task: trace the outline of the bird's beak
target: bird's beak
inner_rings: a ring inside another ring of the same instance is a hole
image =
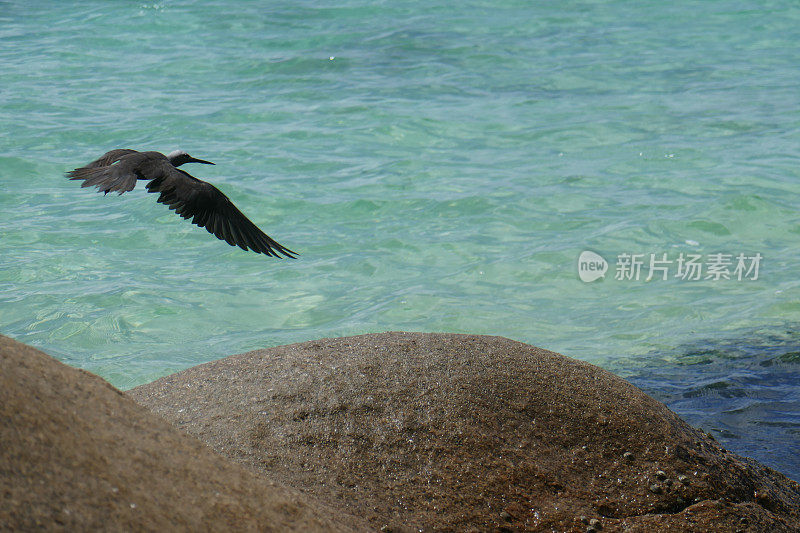
[[[199,159],[194,158],[190,156],[189,160],[186,162],[191,163],[199,163],[211,165],[215,165],[215,163]]]

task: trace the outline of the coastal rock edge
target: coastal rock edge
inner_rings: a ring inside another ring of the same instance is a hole
[[[313,341],[255,351],[194,367],[127,392],[133,399],[261,477],[287,484],[329,505],[365,519],[382,531],[430,530],[461,531],[796,531],[800,520],[800,486],[769,468],[724,450],[710,436],[689,426],[670,410],[629,383],[593,365],[502,337],[391,332]]]
[[[177,430],[95,375],[64,365],[39,350],[0,335],[0,531],[352,531],[365,529],[363,522],[331,510],[292,489],[258,477],[218,455],[196,439]]]

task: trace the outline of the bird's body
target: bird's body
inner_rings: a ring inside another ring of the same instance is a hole
[[[213,163],[193,158],[183,151],[175,151],[166,156],[154,151],[143,152],[127,149],[116,149],[108,152],[90,164],[67,173],[71,180],[83,180],[82,187],[95,186],[104,193],[115,191],[120,194],[134,189],[137,180],[147,180],[147,192],[160,193],[157,201],[167,205],[184,219],[191,219],[192,223],[202,227],[230,245],[276,257],[296,257],[296,253],[282,246],[265,234],[237,209],[228,197],[211,184],[196,178],[177,167],[190,162],[209,164]]]

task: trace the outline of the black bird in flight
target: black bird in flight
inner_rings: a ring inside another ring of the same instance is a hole
[[[279,244],[264,233],[235,207],[229,198],[211,184],[196,178],[177,167],[187,163],[215,164],[210,162],[194,158],[181,149],[166,155],[154,151],[140,152],[129,149],[116,149],[108,152],[95,161],[67,173],[70,180],[83,180],[82,187],[95,186],[104,193],[116,191],[120,194],[133,190],[138,180],[148,180],[146,187],[149,193],[161,193],[157,201],[167,205],[179,215],[211,233],[232,246],[280,258],[281,254],[294,259],[297,254]]]

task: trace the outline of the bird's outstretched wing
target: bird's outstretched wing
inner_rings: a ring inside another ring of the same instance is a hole
[[[121,159],[123,156],[134,153],[139,153],[135,150],[129,149],[115,149],[106,153],[96,160],[88,164],[85,168],[96,168],[110,165]]]
[[[195,225],[206,228],[208,232],[231,245],[276,257],[284,256],[294,258],[297,254],[279,244],[264,233],[235,207],[229,198],[212,185],[196,178],[166,162],[159,166],[158,176],[146,185],[148,192],[161,194],[157,201],[167,205],[184,219],[190,219]]]
[[[83,179],[82,187],[97,186],[98,190],[105,193],[116,191],[120,194],[132,190],[136,186],[137,177],[135,170],[141,158],[141,153],[130,149],[116,149],[108,152],[96,160],[83,167],[68,172],[66,176],[73,180]]]

